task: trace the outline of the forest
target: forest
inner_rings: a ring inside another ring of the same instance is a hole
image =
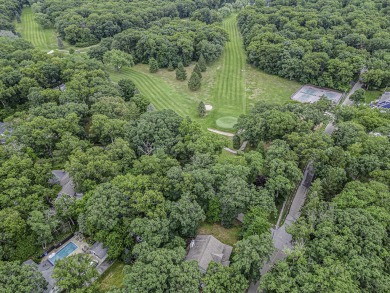
[[[202,56],[208,64],[219,58],[228,39],[226,32],[218,25],[225,3],[218,1],[53,1],[3,1],[1,29],[15,33],[14,22],[23,4],[31,4],[43,25],[55,26],[60,36],[70,42],[71,31],[77,26],[74,44],[97,44],[85,54],[63,53],[48,54],[35,48],[23,38],[0,36],[0,120],[6,132],[0,137],[0,292],[44,292],[48,285],[43,275],[33,266],[21,264],[30,258],[39,263],[47,248],[80,231],[89,242],[101,241],[108,249],[108,259],[124,265],[120,285],[101,290],[99,275],[88,254],[75,254],[56,262],[53,273],[55,284],[61,292],[91,293],[96,292],[170,292],[241,293],[260,279],[260,289],[270,293],[295,292],[387,292],[390,285],[390,112],[370,107],[362,103],[350,106],[336,105],[324,98],[313,104],[260,101],[247,113],[239,116],[232,140],[205,130],[197,120],[181,116],[169,109],[157,110],[129,77],[112,82],[105,64],[111,64],[119,70],[136,62],[149,63],[151,71],[163,67],[188,65]],[[377,39],[386,35],[387,2],[301,1],[274,1],[266,8],[261,0],[243,9],[238,18],[250,62],[262,69],[261,61],[277,67],[280,63],[265,59],[272,57],[284,63],[277,48],[289,44],[303,54],[294,61],[312,60],[312,55],[326,57],[322,71],[314,72],[306,82],[344,89],[365,64],[369,70],[362,77],[368,86],[381,87],[386,84],[389,49],[385,41],[375,46]],[[259,271],[275,251],[271,232],[283,204],[291,198],[302,179],[307,164],[312,164],[316,174],[300,217],[288,230],[292,237],[293,248],[285,250],[286,258],[280,261],[263,277]],[[202,274],[196,261],[185,261],[188,246],[203,224],[215,225],[224,231],[238,230],[229,267],[211,261],[206,273]],[[360,6],[379,18],[377,24],[367,19],[363,24],[373,28],[362,46],[354,47],[345,36],[336,38],[334,32],[353,33],[354,6]],[[69,172],[78,196],[59,194],[59,185],[53,183],[53,169]],[[330,74],[330,64],[339,62],[349,66],[344,80]],[[313,16],[304,20],[309,10],[320,15],[332,7],[327,18],[312,24]],[[222,148],[233,143],[237,150],[244,141],[248,142],[247,150],[229,154]],[[369,81],[372,72],[378,72],[384,84]],[[324,128],[331,121],[336,128],[332,134],[325,133]],[[316,53],[314,44],[330,44],[328,53],[321,47]],[[296,25],[302,30],[297,39],[292,32]],[[240,225],[236,219],[241,212],[245,217]],[[265,56],[258,55],[268,46],[269,50]],[[272,73],[284,76],[276,67]],[[284,40],[275,44],[264,40]],[[303,73],[290,67],[289,72]],[[329,28],[322,27],[329,20]]]
[[[238,20],[238,25],[243,36],[249,62],[258,68],[285,78],[297,80],[303,83],[308,83],[338,89],[343,91],[348,89],[350,81],[355,79],[363,68],[369,69],[362,75],[362,79],[368,88],[384,88],[390,85],[390,5],[388,1],[378,0],[347,1],[341,0],[328,0],[322,1],[304,0],[268,1],[269,5],[265,6],[265,1],[256,1],[256,5],[247,7],[240,12]]]

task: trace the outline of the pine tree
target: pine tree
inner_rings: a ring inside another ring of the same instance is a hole
[[[158,69],[158,64],[156,60],[157,59],[151,58],[149,60],[149,72],[151,73],[155,73],[157,72],[159,68]]]
[[[202,72],[205,72],[207,68],[206,60],[205,59],[202,53],[201,53],[199,58],[198,61],[199,66]]]
[[[198,74],[194,71],[193,72],[188,82],[188,86],[191,91],[195,91],[199,89],[201,86],[201,79]]]
[[[198,63],[196,63],[195,68],[194,66],[193,72],[195,72],[200,76],[198,77],[202,78],[201,69]]]
[[[206,109],[205,104],[201,101],[198,106],[198,113],[200,117],[204,117],[206,113]]]
[[[169,60],[168,69],[167,67],[168,71],[174,71],[174,67],[171,60],[170,62]]]
[[[186,80],[187,76],[186,72],[182,63],[180,62],[178,65],[177,69],[176,70],[176,79],[182,81]]]

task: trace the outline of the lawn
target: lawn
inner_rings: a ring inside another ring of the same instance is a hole
[[[365,94],[365,102],[368,103],[372,102],[380,98],[384,91],[382,90],[373,90],[371,91],[366,91]]]
[[[126,68],[118,72],[109,70],[113,81],[117,81],[122,78],[131,78],[140,90],[154,105],[157,109],[170,108],[183,116],[187,115],[199,121],[205,128],[210,127],[225,130],[231,130],[235,120],[239,115],[247,113],[254,103],[261,100],[273,101],[280,103],[290,101],[290,96],[301,87],[299,83],[264,73],[247,64],[242,42],[237,26],[236,15],[233,15],[223,21],[223,27],[229,34],[230,41],[226,44],[223,55],[214,63],[208,66],[207,71],[202,74],[202,85],[200,90],[193,92],[188,89],[187,81],[176,81],[175,73],[162,68],[155,74],[149,73],[148,65],[139,64],[130,69]],[[213,108],[204,118],[198,118],[196,110],[200,101],[211,104]],[[186,68],[187,76],[191,75],[194,63]]]
[[[197,233],[198,234],[212,235],[220,241],[225,244],[232,246],[239,240],[239,236],[240,228],[238,223],[235,223],[232,228],[229,229],[225,228],[218,224],[203,223],[198,230]]]
[[[37,48],[41,50],[48,51],[58,49],[55,29],[44,29],[35,21],[33,12],[29,6],[23,9],[21,17],[21,22],[16,24],[16,31],[19,32],[24,39],[30,42]]]
[[[121,261],[116,261],[110,268],[101,275],[97,281],[99,290],[102,292],[107,292],[113,289],[118,288],[122,288],[123,286],[123,273],[124,263],[120,262]]]

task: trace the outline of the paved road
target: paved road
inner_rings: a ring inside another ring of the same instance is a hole
[[[313,179],[314,175],[314,168],[310,162],[305,169],[303,178],[296,192],[288,214],[284,223],[280,228],[272,229],[273,243],[276,249],[274,253],[271,256],[269,262],[265,264],[261,270],[261,275],[266,274],[277,261],[284,259],[287,255],[283,252],[285,248],[292,248],[292,235],[286,232],[286,228],[295,222],[299,218],[301,209],[304,205],[308,190]],[[358,81],[347,95],[342,105],[349,106],[354,103],[349,98],[354,92],[362,87],[362,83]],[[250,293],[258,293],[259,281],[255,284],[252,283],[247,292]],[[331,135],[335,129],[334,125],[331,121],[325,128],[325,133]]]
[[[353,103],[354,102],[349,99],[352,94],[357,90],[361,88],[363,84],[359,81],[358,82],[357,81],[351,90],[347,95],[343,103],[342,104],[342,105],[349,106],[353,104]]]

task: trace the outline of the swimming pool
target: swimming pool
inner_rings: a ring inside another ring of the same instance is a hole
[[[71,254],[72,252],[78,248],[78,246],[72,242],[70,242],[66,245],[59,251],[53,256],[48,259],[50,263],[54,265],[56,261],[64,258]]]

